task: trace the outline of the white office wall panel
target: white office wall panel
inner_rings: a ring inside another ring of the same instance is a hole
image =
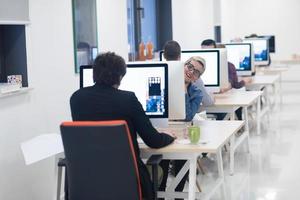
[[[127,7],[126,0],[97,0],[98,36],[98,45],[100,48],[100,52],[113,51],[120,55],[127,61],[128,59],[128,47],[127,24]]]
[[[292,53],[300,53],[300,36],[300,28],[299,24],[300,14],[300,1],[296,0],[225,0],[221,0],[222,14],[221,20],[223,37],[224,41],[228,41],[233,38],[238,37],[243,37],[252,33],[255,33],[259,35],[264,35],[271,34],[276,36],[276,54],[272,56],[276,59],[283,59],[290,58]]]
[[[173,39],[179,42],[183,49],[200,48],[201,46],[201,42],[205,39],[214,38],[214,30],[213,7],[213,0],[172,0],[172,7]]]
[[[0,23],[21,21],[26,22],[24,21],[29,21],[29,9],[28,0],[0,0]]]

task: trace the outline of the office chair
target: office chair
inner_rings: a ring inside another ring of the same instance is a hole
[[[61,159],[58,163],[58,184],[57,199],[61,200],[60,193],[62,169],[64,166],[66,169],[66,179],[67,183],[65,189],[66,191],[65,200],[80,200],[84,199],[95,200],[123,199],[138,200],[142,200],[141,186],[136,157],[126,121],[120,120],[114,121],[103,121],[65,122],[60,125],[65,154],[65,159]],[[156,155],[150,158],[147,164],[152,164],[154,189],[157,190],[157,168],[162,156]],[[156,200],[156,191],[155,198]]]

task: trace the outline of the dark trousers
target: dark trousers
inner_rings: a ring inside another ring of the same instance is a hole
[[[240,120],[242,120],[242,107],[238,108],[235,112],[236,116],[237,114],[237,119]],[[223,120],[225,117],[227,113],[219,113],[215,114],[216,116],[216,120]]]
[[[160,191],[165,191],[166,187],[167,180],[169,172],[170,160],[162,160],[160,163],[161,168],[162,166],[163,174],[163,178],[161,184],[159,188]],[[175,177],[176,176],[182,168],[186,162],[186,160],[174,160]],[[188,177],[188,172],[187,172],[179,183],[175,189],[175,191],[181,192],[182,191],[183,191],[186,181]],[[180,199],[176,198],[176,200],[182,200],[184,199]]]

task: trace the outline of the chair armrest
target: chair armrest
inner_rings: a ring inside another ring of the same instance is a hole
[[[162,155],[160,154],[155,154],[157,155],[152,155],[147,161],[147,165],[153,165],[151,166],[156,165],[157,165],[161,162],[162,158]]]
[[[65,158],[59,158],[58,165],[57,163],[58,167],[66,167],[67,166],[67,162]]]

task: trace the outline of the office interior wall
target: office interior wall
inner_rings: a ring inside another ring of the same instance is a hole
[[[75,90],[79,88],[79,77],[74,72],[73,36],[72,21],[72,10],[71,1],[62,0],[30,0],[29,4],[31,24],[26,27],[28,78],[29,86],[34,89],[28,93],[4,98],[0,98],[0,170],[0,200],[51,200],[55,199],[56,189],[56,171],[54,158],[49,158],[34,164],[26,166],[20,148],[20,143],[40,134],[47,133],[59,133],[59,126],[62,121],[71,120],[69,105],[69,100],[70,96]],[[99,25],[103,28],[100,37],[100,50],[110,50],[118,52],[123,56],[127,56],[127,32],[115,26],[126,27],[126,18],[120,22],[116,22],[126,14],[126,4],[124,0],[124,10],[121,1],[113,1],[103,0],[103,5],[111,10],[101,10],[101,16],[106,18],[100,20],[106,22]],[[118,12],[124,13],[119,16]],[[104,30],[111,30],[105,33]],[[112,5],[108,5],[111,1]]]
[[[28,21],[29,19],[29,8],[28,1],[30,0],[0,0],[0,24],[2,20],[2,22],[13,21]]]
[[[27,200],[53,200],[55,195],[55,166],[54,159],[47,159],[29,166],[26,166],[21,152],[20,143],[40,134],[54,132],[59,134],[59,124],[65,120],[70,120],[70,113],[68,103],[70,95],[78,86],[78,78],[74,75],[72,27],[72,18],[71,1],[51,0],[53,1],[39,0],[30,0],[30,14],[31,24],[26,27],[26,32],[28,79],[29,85],[33,89],[30,93],[13,96],[0,99],[0,117],[1,121],[0,142],[0,199],[14,200],[18,200],[22,199]]]
[[[172,11],[173,33],[173,39],[179,42],[182,48],[185,49],[197,48],[201,48],[201,42],[205,39],[214,38],[214,30],[213,7],[213,1],[209,0],[184,0],[186,1],[178,0],[172,0]]]
[[[127,30],[127,4],[125,0],[119,1],[121,0],[97,0],[98,30],[98,46],[101,52],[108,51],[114,51],[118,54],[122,56],[128,62],[128,56],[129,48]]]
[[[228,41],[233,38],[238,37],[243,37],[252,33],[256,33],[259,35],[275,34],[276,38],[276,54],[271,56],[276,59],[284,59],[291,58],[291,54],[296,53],[300,53],[300,36],[300,28],[299,24],[300,14],[300,1],[296,0],[230,0],[221,0],[222,14],[221,20],[222,28],[222,36],[224,41]]]

